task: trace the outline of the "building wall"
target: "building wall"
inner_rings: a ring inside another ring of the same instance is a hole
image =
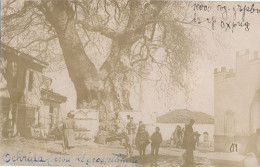
[[[12,118],[14,122],[15,126],[15,128],[22,136],[26,136],[28,137],[32,136],[34,132],[30,127],[34,127],[38,125],[36,121],[36,117],[35,117],[39,111],[40,107],[42,103],[40,99],[41,97],[40,88],[42,81],[42,76],[41,71],[33,69],[31,69],[25,65],[18,61],[17,64],[17,85],[14,89],[12,82],[14,81],[11,79],[9,80],[8,85],[10,92],[11,101],[12,109]],[[32,89],[30,90],[28,89],[29,81],[29,75],[30,71],[33,71],[32,84]]]
[[[250,109],[255,95],[258,89],[260,89],[260,60],[258,56],[258,52],[250,53],[248,49],[243,53],[236,53],[236,72],[232,70],[227,71],[225,67],[222,67],[221,70],[215,69],[214,76],[214,103],[215,125],[215,151],[225,151],[229,150],[231,143],[236,142],[241,146],[239,151],[243,151],[246,140],[246,136],[252,135],[251,123],[250,119],[251,117],[251,113]]]
[[[54,104],[47,101],[41,101],[42,104],[39,109],[35,113],[35,126],[36,124],[38,129],[39,127],[41,130],[41,135],[46,137],[51,129],[56,127],[59,125],[61,125],[60,114],[60,105],[58,104]],[[53,108],[53,112],[52,115],[53,123],[51,121],[50,106],[54,107]],[[53,124],[53,125],[51,128],[51,124]]]
[[[24,101],[27,105],[28,104],[39,106],[42,105],[41,100],[41,85],[43,82],[43,78],[42,73],[32,69],[27,69],[26,71],[25,82],[24,97]],[[30,72],[34,72],[32,73],[33,75],[32,90],[29,90],[28,85],[29,87],[29,78]]]
[[[77,138],[80,139],[94,139],[94,138],[96,135],[98,131],[99,123],[100,122],[96,119],[79,119],[75,118],[76,123],[79,129],[77,130],[76,131],[76,140]]]
[[[54,116],[56,117],[53,124],[57,124],[60,120],[60,104],[66,101],[62,95],[56,94],[50,90],[51,83],[51,79],[43,76],[43,68],[47,67],[47,63],[42,62],[37,60],[29,55],[27,55],[5,45],[3,45],[1,49],[2,49],[2,53],[4,65],[6,65],[7,85],[10,96],[10,107],[12,112],[12,118],[14,122],[14,130],[18,132],[23,136],[27,136],[38,135],[42,134],[43,136],[48,134],[50,128],[51,121],[50,106],[53,106]],[[51,95],[54,94],[54,98],[48,101],[42,99],[41,94],[41,89],[47,89]],[[63,98],[54,99],[59,96]],[[39,132],[39,126],[42,133]]]
[[[11,101],[14,103],[25,103],[31,105],[40,105],[39,98],[40,100],[40,88],[42,81],[42,69],[41,67],[36,65],[29,61],[28,62],[20,58],[20,60],[17,56],[11,55],[3,55],[6,57],[7,61],[7,84],[10,95]],[[29,74],[31,70],[33,73],[33,83],[32,90],[30,91],[28,90],[29,78]]]

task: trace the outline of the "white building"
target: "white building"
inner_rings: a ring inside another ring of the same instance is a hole
[[[157,118],[157,121],[156,126],[160,127],[161,134],[164,141],[169,141],[173,132],[174,132],[177,126],[180,125],[183,129],[187,123],[188,125],[191,118],[195,120],[195,124],[193,125],[193,129],[195,133],[196,131],[201,135],[198,142],[206,144],[208,146],[209,146],[213,145],[214,141],[214,136],[213,138],[214,132],[214,120],[213,116],[200,112],[196,112],[190,111],[186,109],[177,109],[179,110],[174,110],[167,113]],[[202,134],[207,134],[207,136],[206,136]]]
[[[255,133],[256,129],[260,127],[259,123],[260,117],[260,58],[257,51],[251,54],[247,49],[245,53],[241,53],[237,52],[236,57],[236,70],[231,69],[227,71],[225,67],[222,67],[221,70],[215,69],[214,74],[214,104],[215,126],[215,141],[214,145],[216,151],[228,151],[232,143],[238,143],[238,152],[243,152],[245,146],[247,142],[248,137],[254,133]]]
[[[75,116],[74,118],[76,122],[77,127],[79,127],[76,130],[76,139],[93,139],[96,135],[98,131],[99,125],[99,121],[98,112],[97,110],[89,109],[80,109],[73,111],[73,112]]]

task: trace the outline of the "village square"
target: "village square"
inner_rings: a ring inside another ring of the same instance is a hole
[[[186,109],[182,109],[171,111],[164,115],[157,117],[153,113],[130,110],[125,111],[121,111],[113,117],[111,123],[106,125],[111,127],[102,127],[98,111],[91,109],[79,109],[71,110],[65,116],[63,105],[66,101],[66,97],[55,92],[51,87],[52,79],[43,75],[42,69],[46,68],[47,64],[32,57],[2,44],[2,51],[3,55],[2,64],[7,63],[9,76],[7,81],[1,75],[1,109],[2,127],[1,145],[2,165],[12,164],[37,165],[82,165],[122,165],[126,164],[131,165],[179,166],[183,164],[185,151],[183,147],[185,132],[188,124],[193,120],[195,153],[194,154],[196,166],[205,166],[219,167],[227,163],[231,166],[243,166],[245,157],[244,152],[248,144],[249,136],[257,131],[259,115],[259,91],[258,78],[253,76],[252,70],[258,71],[260,67],[260,60],[258,57],[258,52],[254,52],[250,59],[249,49],[242,54],[237,53],[237,72],[232,70],[227,71],[224,67],[219,70],[215,69],[214,73],[215,81],[215,117],[206,114],[201,112],[193,112]],[[252,102],[241,101],[240,105],[244,107],[244,103],[248,103],[248,118],[241,114],[241,119],[244,121],[248,120],[249,126],[243,127],[243,124],[236,123],[234,118],[235,116],[231,109],[243,112],[242,108],[238,104],[234,105],[234,101],[240,100],[238,96],[234,99],[227,101],[225,96],[232,96],[242,84],[247,84],[251,82],[257,87],[249,87],[253,98],[245,98]],[[71,117],[75,121],[76,127],[71,127],[75,133],[71,137],[76,139],[73,144],[72,148],[65,152],[66,147],[64,141],[64,128],[67,117]],[[160,130],[161,138],[159,142],[160,151],[156,157],[151,152],[150,137],[154,132],[155,127]],[[146,153],[139,153],[137,142],[137,138],[138,132],[142,126],[145,127],[147,135],[147,143],[144,149]],[[133,133],[133,144],[129,151],[128,145],[130,137],[124,134]],[[128,126],[132,125],[134,129],[129,131]],[[247,83],[242,81],[248,76]],[[237,87],[234,87],[235,82],[239,82]],[[11,99],[13,92],[15,99]],[[239,73],[240,69],[245,73]],[[106,128],[112,129],[110,132]],[[240,137],[235,137],[238,133]],[[39,161],[43,158],[43,162]],[[17,65],[20,70],[17,70]]]
[[[194,167],[260,167],[260,91],[259,14],[260,8],[259,3],[247,2],[207,2],[140,0],[2,0],[1,4],[1,45],[0,68],[0,166],[109,166]]]

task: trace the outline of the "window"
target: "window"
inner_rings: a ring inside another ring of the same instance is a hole
[[[33,71],[31,71],[29,72],[29,76],[28,89],[30,91],[32,91],[33,85]]]
[[[209,136],[208,132],[204,132],[203,135],[203,141],[206,142],[210,139],[208,138]]]
[[[260,129],[260,120],[259,122],[260,118],[260,89],[256,91],[255,96],[251,105],[251,117],[250,122],[251,120],[251,126],[250,131],[251,129],[251,134],[252,134],[256,133],[257,129]]]
[[[49,113],[52,114],[53,114],[53,106],[49,106]]]

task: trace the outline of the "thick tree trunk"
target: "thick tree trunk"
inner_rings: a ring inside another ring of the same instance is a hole
[[[70,4],[65,1],[52,1],[51,7],[48,8],[52,10],[45,12],[46,19],[51,23],[58,35],[59,42],[62,49],[66,65],[71,79],[74,84],[77,94],[77,108],[92,108],[101,110],[101,117],[104,119],[108,119],[116,112],[126,109],[130,109],[129,96],[129,91],[127,86],[127,76],[123,65],[120,59],[120,55],[129,53],[128,47],[122,47],[122,41],[120,39],[115,39],[112,45],[111,53],[104,69],[98,73],[95,67],[86,54],[77,32],[75,25],[75,21],[73,17],[73,10],[68,5]]]
[[[46,18],[52,25],[55,29],[57,33],[60,45],[62,49],[66,65],[71,79],[74,84],[77,94],[78,107],[84,107],[81,106],[82,102],[90,103],[97,99],[97,93],[99,86],[99,78],[96,70],[94,64],[90,60],[86,54],[83,47],[79,37],[75,26],[75,22],[73,18],[73,10],[70,8],[69,3],[65,1],[52,1],[50,9],[53,9],[46,14]]]
[[[108,87],[111,94],[117,105],[116,106],[115,111],[125,110],[129,110],[132,109],[129,101],[130,89],[131,85],[130,84],[131,79],[129,77],[129,67],[126,66],[122,59],[123,56],[127,57],[130,53],[130,47],[128,47],[132,45],[127,45],[127,42],[122,41],[120,37],[119,38],[115,38],[112,43],[110,55],[109,55],[108,59],[102,67],[101,72],[106,74],[103,76],[103,80],[109,84],[105,85]]]

